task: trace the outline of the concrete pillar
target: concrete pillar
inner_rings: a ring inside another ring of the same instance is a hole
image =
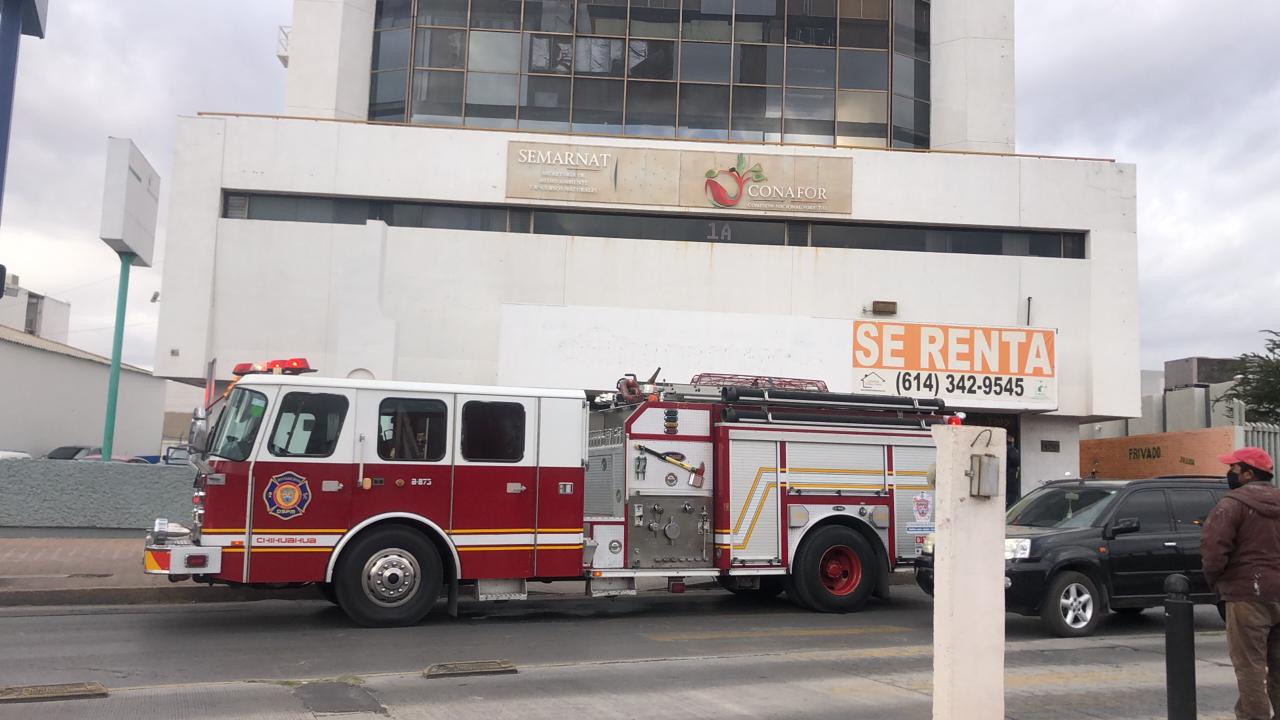
[[[294,0],[286,89],[286,114],[293,116],[362,120],[367,119],[368,112],[375,0]]]
[[[1005,628],[1004,595],[1004,502],[1006,438],[1004,429],[935,425],[931,432],[937,447],[935,509],[935,556],[933,720],[984,720],[1004,717],[1004,650]],[[995,454],[1000,476],[998,495],[990,498],[971,497],[969,479],[966,475],[973,454]]]
[[[1014,63],[1014,0],[948,0],[931,5],[931,146],[935,149],[1009,153],[1015,150]]]

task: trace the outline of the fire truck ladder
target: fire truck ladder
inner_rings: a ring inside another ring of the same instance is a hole
[[[808,424],[887,425],[924,429],[946,421],[945,404],[941,399],[920,399],[904,397],[731,386],[721,388],[721,399],[726,405],[721,412],[724,422]]]

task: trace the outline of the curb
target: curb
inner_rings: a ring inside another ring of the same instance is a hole
[[[172,586],[136,587],[98,587],[26,590],[12,589],[0,590],[0,607],[39,606],[164,604],[239,602],[280,599],[285,600],[318,600],[322,598],[317,588],[265,589],[185,584]],[[890,574],[890,586],[914,585],[914,576],[907,571]],[[530,598],[544,599],[561,596],[582,597],[577,593],[530,590]],[[719,590],[719,585],[712,583],[691,583],[686,587],[689,592]],[[641,590],[642,594],[668,594],[661,588]]]
[[[49,589],[39,590],[0,590],[0,607],[79,605],[110,605],[239,602],[274,599],[303,600],[321,599],[318,591],[313,588],[302,588],[274,590],[247,588],[192,586],[182,587],[146,587]]]

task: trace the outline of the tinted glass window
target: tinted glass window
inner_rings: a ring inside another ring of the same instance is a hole
[[[927,0],[894,0],[894,44],[896,50],[925,60],[929,59],[930,47],[930,7]]]
[[[579,74],[602,76],[622,77],[624,73],[624,41],[620,38],[588,37],[578,37],[576,43],[575,71]]]
[[[824,46],[834,46],[836,42],[836,0],[787,0],[787,38],[790,43]]]
[[[673,83],[629,81],[626,117],[626,133],[634,135],[657,136],[673,136],[675,131],[676,98],[677,86]]]
[[[679,123],[678,136],[683,137],[709,139],[728,139],[729,85],[708,85],[681,83],[680,88]]]
[[[422,28],[418,30],[415,51],[415,66],[422,67],[462,69],[465,59],[466,31],[462,30]]]
[[[839,87],[846,89],[887,90],[889,82],[888,67],[888,53],[881,51],[853,50],[841,50],[839,54]]]
[[[490,72],[517,72],[519,68],[521,35],[514,33],[490,32],[474,32],[470,33],[468,61],[469,71]]]
[[[1170,531],[1169,518],[1169,510],[1163,490],[1142,490],[1133,493],[1124,499],[1114,516],[1115,520],[1131,518],[1137,518],[1140,524],[1140,532],[1147,533],[1166,532]]]
[[[579,0],[576,17],[576,26],[577,32],[582,33],[621,36],[625,35],[628,12],[626,0]]]
[[[382,70],[401,69],[407,67],[410,42],[410,30],[409,28],[374,33],[373,50],[373,70]]]
[[[825,88],[834,88],[836,83],[836,52],[830,49],[810,48],[787,48],[786,85]]]
[[[468,12],[468,0],[418,0],[417,21],[419,25],[465,26]]]
[[[1199,532],[1206,518],[1217,502],[1212,492],[1206,489],[1174,489],[1169,491],[1169,497],[1174,516],[1175,528],[1181,532]]]
[[[523,76],[521,80],[520,109],[519,126],[528,129],[569,130],[571,81],[568,77],[551,77]]]
[[[614,134],[621,132],[623,122],[623,82],[619,80],[610,80],[586,78],[574,78],[574,95],[572,119],[573,129],[579,132]]]
[[[779,87],[734,86],[732,98],[733,107],[730,137],[735,140],[760,141],[780,141],[781,135],[783,89]]]
[[[444,457],[447,445],[446,433],[447,407],[443,401],[427,399],[386,398],[379,405],[378,454],[382,459],[405,461],[437,461]]]
[[[541,73],[568,74],[572,71],[573,41],[572,36],[560,35],[526,34],[523,67],[524,72]]]
[[[671,80],[675,78],[676,43],[671,41],[647,40],[632,40],[629,44],[627,63],[628,67],[628,76],[632,78],[662,80]]]
[[[730,77],[731,46],[727,44],[709,43],[696,43],[682,42],[680,50],[681,54],[680,73],[682,80],[704,82],[727,83]]]
[[[377,120],[403,121],[405,113],[405,85],[408,74],[402,70],[377,72],[371,76],[370,97],[370,119]]]
[[[461,451],[464,459],[471,461],[504,462],[518,462],[523,458],[525,435],[525,407],[519,403],[470,401],[463,406],[461,425]]]
[[[732,38],[733,0],[684,0],[682,20],[683,29],[682,38],[689,39],[727,41]]]
[[[742,42],[782,43],[785,38],[785,22],[786,10],[784,0],[736,0],[735,15],[735,40]]]
[[[521,0],[471,0],[470,26],[474,28],[507,29],[519,29],[521,20]]]
[[[630,11],[630,24],[632,37],[675,38],[679,36],[680,8],[680,0],[632,0]]]
[[[537,30],[549,32],[563,32],[568,33],[573,31],[573,24],[574,4],[573,0],[526,0],[524,7],[524,29],[529,30]]]
[[[782,46],[750,45],[735,45],[734,82],[758,85],[781,85],[783,77],[783,50]]]
[[[328,457],[333,453],[338,441],[349,401],[342,395],[319,393],[289,392],[282,401],[268,447],[272,455],[280,457]]]
[[[413,85],[411,103],[411,120],[416,123],[443,125],[455,125],[461,123],[464,77],[464,73],[452,71],[415,71],[413,78]]]
[[[466,86],[465,125],[475,127],[502,128],[514,128],[516,124],[516,104],[520,76],[515,75],[484,73],[469,73]]]
[[[376,4],[375,19],[375,28],[406,27],[411,24],[412,0],[381,0]]]

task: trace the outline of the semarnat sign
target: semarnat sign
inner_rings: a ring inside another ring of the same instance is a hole
[[[766,212],[851,214],[852,162],[849,158],[693,151],[509,142],[506,193],[507,198],[566,200],[575,202],[675,206],[688,208]]]

